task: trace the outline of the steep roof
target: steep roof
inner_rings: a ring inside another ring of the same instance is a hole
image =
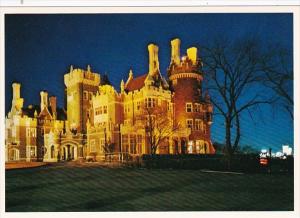
[[[39,115],[41,113],[39,105],[33,105],[30,107],[22,108],[22,113],[23,115],[27,115],[29,117],[34,118],[34,112],[37,111],[37,115]],[[57,120],[66,120],[67,118],[67,116],[65,110],[62,108],[58,107],[56,108],[57,114]],[[48,115],[47,117],[47,112],[43,111],[40,117],[42,119],[47,118],[45,119],[49,119]],[[51,116],[53,116],[52,108],[50,107],[47,108]]]
[[[34,113],[36,110],[38,115],[40,112],[40,106],[38,105],[32,105],[31,107],[23,108],[22,109],[22,113],[23,115],[27,115],[27,116],[32,118],[34,117]]]
[[[128,91],[132,91],[141,89],[144,85],[144,82],[147,76],[147,74],[143,74],[145,75],[142,75],[138,77],[134,78],[127,83],[129,84],[126,84],[125,90]]]

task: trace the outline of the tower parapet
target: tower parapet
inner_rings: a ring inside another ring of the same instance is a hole
[[[82,69],[73,69],[73,67],[72,67],[70,72],[69,73],[64,75],[64,82],[67,87],[74,85],[78,83],[85,83],[83,84],[98,86],[100,82],[100,75],[96,73],[91,72],[90,69],[90,68],[86,71]]]
[[[168,71],[168,75],[169,77],[172,75],[186,73],[194,73],[200,75],[202,74],[200,70],[202,64],[200,59],[198,58],[197,53],[197,48],[195,47],[191,47],[187,49],[187,55],[180,57],[180,39],[177,38],[171,41],[171,62],[169,67],[167,71]],[[189,77],[191,76],[190,74]]]
[[[79,69],[75,69],[71,66],[70,72],[64,75],[64,82],[66,86],[67,112],[67,116],[68,124],[71,129],[76,129],[77,132],[86,132],[86,123],[90,116],[89,111],[90,106],[91,108],[91,102],[92,96],[96,93],[101,82],[100,74],[92,72],[90,65],[88,65],[87,70]]]

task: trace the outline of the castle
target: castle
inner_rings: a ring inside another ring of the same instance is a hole
[[[48,98],[48,94],[45,90],[40,92],[40,106],[29,105],[27,108],[23,107],[24,100],[21,96],[21,83],[12,83],[13,92],[12,107],[5,120],[6,124],[5,153],[6,161],[37,161],[54,162],[66,160],[94,160],[98,161],[105,160],[110,154],[122,154],[122,159],[125,155],[132,157],[138,157],[144,154],[214,154],[215,150],[210,139],[210,129],[212,122],[212,113],[213,109],[208,93],[202,94],[202,83],[203,77],[201,60],[197,55],[197,47],[187,48],[187,54],[180,57],[180,39],[173,39],[171,43],[171,60],[167,72],[167,80],[161,75],[158,56],[158,46],[154,44],[148,44],[149,60],[149,69],[146,74],[135,77],[132,70],[129,71],[127,80],[120,83],[120,92],[116,91],[114,87],[109,83],[108,78],[92,71],[89,65],[86,70],[70,67],[70,71],[64,75],[65,93],[65,110],[57,107],[55,95]]]

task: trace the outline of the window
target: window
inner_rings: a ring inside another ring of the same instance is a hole
[[[103,106],[103,114],[107,114],[107,106]]]
[[[136,140],[135,135],[130,135],[130,153],[135,154],[136,154]]]
[[[171,109],[171,107],[170,102],[167,102],[167,110],[170,111]]]
[[[99,115],[102,114],[102,106],[101,106],[95,109],[95,115]]]
[[[186,112],[192,112],[192,103],[186,103]]]
[[[201,129],[205,134],[205,130],[203,120],[201,123]]]
[[[146,108],[150,108],[155,107],[156,103],[156,99],[152,98],[146,98],[145,101],[145,106]]]
[[[142,135],[137,135],[137,153],[140,154],[142,153]]]
[[[141,106],[141,102],[139,101],[137,101],[137,110],[139,110]]]
[[[198,139],[196,142],[196,153],[199,154],[200,152],[200,142]]]
[[[36,157],[36,146],[32,146],[28,145],[30,146],[26,146],[26,156],[27,158],[31,158]]]
[[[122,135],[122,151],[127,153],[129,150],[128,146],[129,148],[128,143],[128,135],[124,134],[126,135]]]
[[[85,91],[84,90],[83,95],[84,100],[88,100],[88,93],[89,92]]]
[[[193,126],[193,120],[191,119],[187,119],[186,122],[186,126],[187,128],[191,128],[192,130]]]
[[[195,130],[201,130],[201,120],[199,119],[195,119]]]
[[[194,112],[200,112],[200,104],[196,103],[194,106]]]
[[[26,137],[30,137],[30,128],[26,128]]]
[[[36,128],[31,128],[31,133],[32,137],[36,137]]]
[[[130,108],[129,104],[125,104],[124,107],[124,113],[129,113],[130,112]]]
[[[105,150],[105,139],[100,139],[100,151],[103,153]]]
[[[89,92],[89,100],[92,100],[93,93],[91,92]]]
[[[148,126],[153,128],[155,124],[156,119],[155,121],[155,115],[150,115],[149,117],[149,114],[146,118],[146,121]]]
[[[95,143],[95,139],[91,139],[93,140],[90,140],[90,152],[95,152],[96,150]]]

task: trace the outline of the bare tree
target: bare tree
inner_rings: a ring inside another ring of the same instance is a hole
[[[278,96],[277,103],[287,111],[292,121],[294,118],[293,105],[294,107],[293,92],[293,61],[292,56],[288,49],[284,48],[279,45],[277,45],[270,49],[269,50],[269,55],[264,58],[262,62],[263,69],[265,73],[265,77],[264,84],[268,87],[272,89],[276,94]]]
[[[223,116],[225,125],[225,152],[230,159],[237,150],[241,136],[241,132],[240,117],[243,112],[249,112],[251,118],[251,111],[256,108],[257,109],[258,105],[273,102],[273,100],[264,95],[261,84],[263,79],[262,72],[261,59],[264,58],[264,54],[259,44],[257,39],[251,38],[232,42],[221,40],[216,41],[214,45],[203,49],[203,54],[202,58],[205,75],[207,79],[208,87],[207,87],[211,95],[211,101],[217,110],[218,114]]]
[[[143,112],[144,110],[143,116],[146,132],[146,138],[150,146],[152,155],[156,153],[158,146],[166,142],[166,140],[170,137],[175,133],[179,126],[176,124],[174,124],[172,117],[168,115],[168,111],[163,109],[165,108],[156,106],[157,107],[143,107]]]

